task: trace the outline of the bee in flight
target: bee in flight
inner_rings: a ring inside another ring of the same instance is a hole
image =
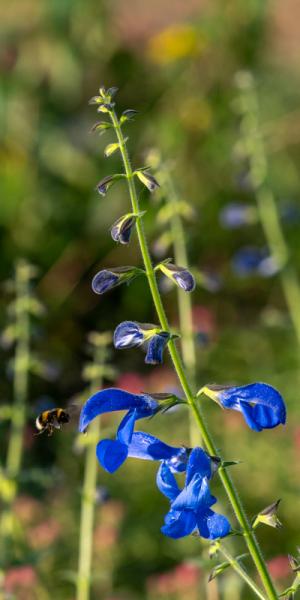
[[[61,408],[54,408],[54,409],[43,411],[36,419],[35,424],[38,431],[35,435],[39,435],[48,430],[48,436],[52,435],[55,429],[61,429],[62,425],[70,421],[70,416],[68,412]]]

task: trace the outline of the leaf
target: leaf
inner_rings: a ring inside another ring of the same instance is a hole
[[[239,464],[240,464],[244,461],[236,460],[234,461],[222,461],[222,465],[221,466],[225,468]]]

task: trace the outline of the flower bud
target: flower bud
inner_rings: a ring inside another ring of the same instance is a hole
[[[155,269],[160,269],[162,273],[163,273],[169,278],[175,282],[180,288],[187,292],[192,292],[195,288],[195,280],[192,274],[186,268],[180,267],[171,263],[162,262]]]
[[[281,528],[282,524],[279,520],[277,516],[277,510],[281,499],[279,499],[258,513],[253,523],[253,528],[255,528],[261,523],[276,528]]]
[[[141,182],[148,188],[150,192],[152,192],[160,186],[154,176],[149,173],[145,170],[136,170],[134,174],[138,177]]]
[[[105,269],[98,272],[94,277],[92,281],[92,289],[95,293],[100,295],[121,284],[130,281],[139,274],[143,272],[142,270],[135,267],[129,266],[124,267]]]
[[[113,240],[122,244],[128,244],[130,240],[131,233],[134,226],[138,217],[142,216],[145,213],[143,212],[138,215],[131,213],[126,214],[121,217],[112,225],[111,230],[111,235]]]

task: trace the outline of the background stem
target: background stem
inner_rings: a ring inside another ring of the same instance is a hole
[[[220,478],[225,489],[238,521],[243,530],[246,543],[263,583],[270,600],[277,600],[278,597],[266,565],[259,548],[256,538],[245,513],[243,506],[230,477],[225,468],[222,467],[218,470]],[[169,350],[177,375],[200,430],[204,443],[209,454],[214,455],[219,454],[205,423],[193,393],[188,382],[181,359],[173,339],[168,342]],[[166,331],[170,331],[169,325],[157,284],[156,278],[149,252],[143,227],[142,218],[137,220],[136,226],[139,243],[149,285],[153,300],[162,329]],[[134,181],[134,177],[128,155],[126,145],[118,119],[114,111],[110,111],[110,116],[115,129],[128,182],[129,191],[133,212],[137,214],[140,212],[139,204]]]
[[[253,80],[251,74],[245,74],[238,78],[238,83],[241,90],[240,106],[242,114],[241,131],[250,165],[250,179],[255,191],[255,195],[259,217],[271,255],[280,269],[280,278],[284,295],[297,340],[300,345],[300,287],[296,271],[290,263],[289,249],[285,239],[274,194],[268,184],[268,172],[267,159],[259,122],[259,108]]]
[[[92,421],[89,427],[89,442],[86,449],[84,471],[84,479],[82,493],[80,522],[79,539],[79,554],[77,584],[77,600],[89,600],[90,595],[92,568],[93,540],[93,531],[95,510],[98,463],[96,455],[95,447],[100,438],[101,423],[99,417]],[[106,357],[106,347],[101,336],[97,336],[98,344],[96,343],[94,349],[94,364],[97,372],[97,367],[100,367],[99,372],[91,381],[89,395],[94,394],[102,385],[102,379],[101,368],[104,366]]]
[[[254,592],[261,600],[265,600],[265,596],[258,587],[251,577],[247,573],[236,558],[234,558],[224,546],[220,545],[219,551],[220,551],[230,564],[231,566],[236,572],[246,583]]]

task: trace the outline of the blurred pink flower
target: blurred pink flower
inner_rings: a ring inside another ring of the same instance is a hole
[[[299,426],[295,428],[294,433],[294,441],[295,449],[300,452],[300,428]]]
[[[5,574],[4,581],[4,588],[5,592],[12,593],[16,592],[17,590],[24,589],[33,588],[37,583],[37,575],[35,571],[32,566],[28,565],[23,565],[10,568]],[[19,594],[17,598],[22,598]],[[30,596],[27,596],[29,600]]]
[[[120,388],[132,393],[140,393],[144,390],[145,386],[145,382],[143,378],[137,374],[132,372],[128,372],[121,375],[117,381],[115,387]]]
[[[100,524],[95,528],[94,535],[94,546],[96,551],[104,551],[109,549],[116,544],[118,537],[118,533],[117,528],[112,525]]]
[[[31,528],[28,532],[28,540],[31,546],[36,549],[46,547],[54,543],[57,539],[62,531],[62,527],[60,523],[53,518],[51,518],[46,520]]]
[[[112,524],[116,526],[122,519],[124,515],[125,509],[124,505],[121,501],[113,500],[109,500],[101,506],[100,512],[101,516],[101,520],[107,524]]]
[[[14,513],[23,524],[29,524],[32,522],[36,522],[37,518],[41,517],[42,511],[42,503],[30,496],[25,495],[21,495],[16,498],[14,505]]]
[[[288,558],[286,555],[278,555],[272,559],[267,563],[271,576],[275,579],[279,579],[287,577],[291,574],[291,569]]]
[[[195,597],[197,597],[199,581],[201,576],[201,572],[198,566],[186,563],[182,563],[170,571],[157,575],[149,577],[147,583],[148,592],[155,597],[158,596],[169,596],[173,594],[185,594],[179,597],[184,597],[189,598],[189,600],[194,600],[193,591],[195,591]],[[188,596],[185,595],[186,592]]]
[[[146,380],[146,388],[144,383],[143,391],[152,392],[162,393],[172,391],[175,393],[179,393],[179,386],[177,378],[174,371],[166,367],[161,367],[150,372]]]
[[[193,307],[193,325],[195,333],[203,333],[207,335],[210,339],[215,336],[217,327],[216,324],[215,316],[211,309],[201,305],[197,305]]]

